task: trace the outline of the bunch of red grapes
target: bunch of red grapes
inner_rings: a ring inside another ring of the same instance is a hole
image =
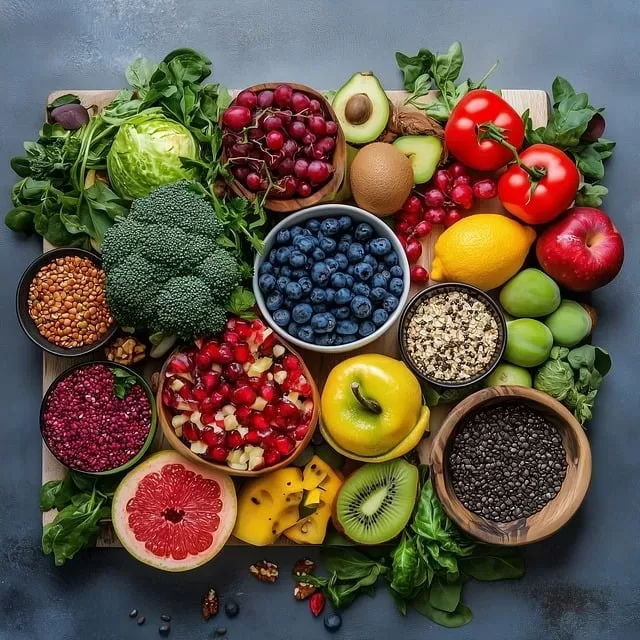
[[[283,83],[273,90],[266,89],[256,93],[250,90],[241,91],[224,113],[221,120],[224,127],[223,143],[234,177],[251,192],[264,192],[269,190],[269,198],[287,199],[297,196],[307,198],[328,181],[334,170],[331,160],[335,150],[338,127],[320,101]]]
[[[395,232],[404,249],[411,267],[411,279],[415,282],[427,282],[430,276],[423,266],[416,264],[422,254],[421,240],[430,234],[434,224],[443,224],[447,229],[462,218],[462,210],[470,209],[476,199],[490,199],[498,195],[495,181],[489,178],[484,178],[473,181],[466,167],[457,161],[446,168],[438,170],[430,182],[426,184],[421,193],[414,193],[406,200],[401,210],[395,214]]]

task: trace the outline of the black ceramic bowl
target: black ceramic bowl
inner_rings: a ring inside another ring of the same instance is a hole
[[[67,357],[75,357],[84,355],[98,350],[110,341],[119,327],[114,321],[105,334],[98,340],[92,344],[81,347],[68,348],[59,346],[48,340],[40,333],[29,313],[28,305],[29,289],[31,283],[40,269],[45,265],[58,258],[68,256],[78,256],[89,259],[101,268],[101,259],[95,254],[79,248],[58,248],[42,254],[27,267],[20,280],[16,295],[16,310],[20,325],[29,339],[45,351],[58,356]]]
[[[506,345],[507,330],[505,318],[497,303],[485,292],[473,286],[461,283],[441,283],[426,288],[418,293],[408,302],[401,315],[398,327],[398,341],[402,359],[419,379],[433,386],[445,389],[454,389],[466,387],[476,384],[491,373],[497,366],[504,352]],[[490,362],[483,370],[468,379],[457,381],[447,381],[431,377],[425,373],[414,363],[409,354],[406,339],[407,328],[411,319],[422,302],[431,297],[451,292],[462,292],[483,302],[498,324],[498,345]]]

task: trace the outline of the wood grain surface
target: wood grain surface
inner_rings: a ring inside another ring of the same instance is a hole
[[[544,91],[526,90],[503,90],[502,95],[520,114],[529,108],[534,127],[545,125],[548,118],[548,97]],[[336,354],[332,356],[301,350],[301,354],[313,375],[320,392],[328,373],[335,364],[345,358],[348,354]],[[75,93],[84,105],[101,109],[117,95],[117,90],[60,90],[49,95],[47,103],[66,93]],[[392,325],[381,338],[361,349],[349,352],[348,356],[364,353],[382,353],[395,357],[399,357],[396,335],[397,327]],[[44,353],[43,358],[43,393],[60,373],[82,359],[57,357]],[[432,409],[430,427],[431,435],[423,440],[418,448],[420,460],[429,464],[431,445],[450,409],[446,406],[439,406]],[[50,453],[43,443],[42,464],[42,481],[56,480],[64,476],[65,469]],[[432,260],[434,244],[442,230],[437,228],[423,242],[423,252],[419,262],[429,269]],[[107,547],[120,546],[110,525],[105,525],[97,541],[97,546]],[[505,213],[497,199],[479,201],[472,213],[486,212]],[[395,104],[402,105],[408,93],[402,91],[388,91],[389,99]],[[162,361],[153,361],[144,367],[144,375],[149,376],[162,366]],[[159,428],[154,445],[155,449],[170,448]],[[55,512],[43,513],[43,524],[53,520]],[[421,289],[422,285],[412,285],[412,294]],[[424,97],[425,103],[434,98],[432,94]],[[44,241],[43,250],[54,248]],[[229,544],[242,544],[232,538]],[[96,360],[104,354],[96,353]],[[284,541],[277,544],[293,544]],[[276,221],[281,217],[275,214]]]

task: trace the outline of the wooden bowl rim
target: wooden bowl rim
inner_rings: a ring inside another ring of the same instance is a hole
[[[295,459],[306,447],[312,438],[318,423],[320,407],[320,395],[316,384],[307,365],[301,355],[285,341],[278,337],[279,342],[299,359],[302,364],[303,370],[311,386],[314,406],[307,433],[304,439],[298,443],[292,454],[275,465],[257,470],[235,470],[227,465],[208,460],[191,451],[175,433],[168,417],[169,411],[162,401],[162,394],[167,366],[171,359],[185,349],[179,347],[173,350],[165,360],[159,374],[158,385],[156,393],[156,407],[158,422],[164,435],[173,449],[187,458],[215,469],[230,476],[243,477],[255,477],[268,474],[290,465]]]
[[[264,205],[269,211],[286,214],[330,200],[339,190],[345,175],[346,159],[346,141],[343,130],[329,101],[317,90],[302,84],[290,82],[271,82],[252,85],[240,91],[248,90],[258,92],[267,89],[271,90],[282,84],[287,84],[295,90],[309,94],[321,101],[337,125],[336,147],[332,159],[332,164],[334,168],[334,173],[330,180],[317,191],[306,198],[295,198],[286,199],[266,198]],[[256,194],[245,188],[235,177],[229,186],[237,194],[251,201],[256,198]],[[226,152],[223,147],[222,156],[223,163],[227,160]]]
[[[486,543],[504,546],[519,546],[544,540],[558,531],[573,517],[582,503],[589,487],[592,468],[592,459],[590,445],[582,427],[566,407],[544,392],[531,388],[512,385],[493,387],[478,391],[461,401],[447,416],[433,442],[430,466],[433,485],[444,510],[459,528],[472,537]],[[451,487],[448,479],[446,454],[448,446],[455,431],[472,413],[489,403],[511,402],[519,400],[542,407],[548,412],[556,415],[555,425],[564,424],[564,432],[560,432],[563,443],[567,434],[576,442],[575,472],[565,479],[558,495],[532,516],[507,523],[497,523],[487,520],[465,508]],[[574,496],[551,521],[545,519],[546,509],[565,494],[573,484]]]

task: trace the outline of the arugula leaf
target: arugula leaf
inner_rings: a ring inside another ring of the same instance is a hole
[[[114,393],[118,399],[124,399],[131,388],[137,384],[137,378],[125,370],[113,367],[111,370],[113,376],[114,388]]]
[[[450,628],[455,628],[463,626],[469,623],[473,618],[471,610],[460,601],[453,613],[438,609],[431,604],[429,590],[425,588],[410,604],[415,610],[439,625]]]

